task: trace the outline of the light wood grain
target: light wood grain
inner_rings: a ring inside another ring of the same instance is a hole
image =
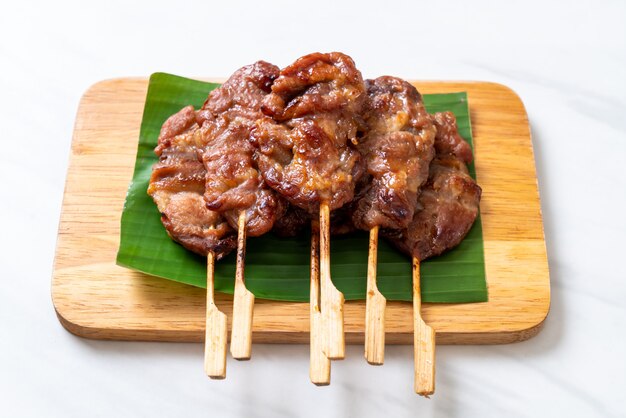
[[[227,335],[227,319],[225,314],[219,311],[214,301],[214,263],[215,257],[213,252],[209,252],[207,259],[207,284],[206,317],[205,346],[204,368],[207,375],[213,379],[224,379],[226,376],[226,357]]]
[[[246,214],[243,210],[238,217],[238,240],[236,266],[236,272],[233,302],[233,320],[231,342],[231,355],[238,360],[249,360],[251,356],[252,332],[253,312],[255,297],[246,287],[244,276],[246,245]]]
[[[421,316],[421,304],[420,264],[419,260],[414,257],[412,262],[413,282],[413,309],[414,331],[414,389],[417,394],[427,397],[433,394],[435,389],[435,333],[433,329],[427,325]]]
[[[367,361],[373,365],[382,365],[384,361],[385,337],[385,317],[386,299],[380,292],[377,286],[376,277],[377,273],[378,225],[370,231],[368,260],[367,281],[366,304],[365,337],[364,354]]]
[[[328,204],[322,203],[320,206],[320,227],[319,232],[320,242],[319,255],[320,265],[320,274],[322,327],[324,335],[323,342],[324,352],[329,359],[334,360],[342,360],[345,356],[344,314],[343,316],[344,297],[342,293],[336,288],[331,279],[330,266],[330,212]]]
[[[311,382],[318,386],[330,385],[330,361],[324,352],[324,347],[321,311],[320,306],[320,282],[319,259],[319,232],[317,228],[313,227],[311,237],[310,290],[310,373],[310,378]]]
[[[203,341],[205,337],[205,313],[206,295],[205,290],[145,275],[114,265],[119,241],[120,217],[128,184],[132,176],[142,113],[148,80],[124,78],[104,81],[92,86],[82,98],[77,115],[61,217],[52,283],[53,303],[61,323],[71,332],[84,337],[102,339],[171,341]],[[550,286],[531,139],[524,106],[513,91],[499,84],[479,82],[414,82],[422,93],[468,92],[474,138],[477,178],[483,189],[481,208],[489,302],[472,304],[423,304],[422,317],[436,331],[438,344],[479,344],[508,343],[525,340],[538,332],[549,310]],[[252,336],[254,342],[309,343],[309,304],[256,300]],[[388,301],[386,312],[386,344],[413,344],[412,304]],[[365,304],[362,300],[344,304],[345,342],[364,344]],[[232,296],[216,293],[216,304],[230,319],[232,314]]]

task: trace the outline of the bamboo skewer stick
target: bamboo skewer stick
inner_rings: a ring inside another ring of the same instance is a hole
[[[245,287],[244,274],[246,243],[246,216],[245,211],[241,211],[238,220],[238,240],[235,283],[233,305],[233,318],[230,349],[232,357],[239,360],[248,360],[251,356],[251,340],[253,312],[255,296]]]
[[[214,266],[215,254],[210,250],[207,256],[207,290],[206,313],[205,355],[204,362],[204,368],[207,375],[213,379],[224,379],[226,376],[226,356],[227,334],[227,318],[225,314],[219,310],[214,301]]]
[[[384,362],[385,338],[385,317],[386,299],[379,291],[376,282],[377,266],[378,233],[379,227],[375,226],[370,231],[367,282],[366,305],[365,332],[365,357],[368,363],[375,365],[382,365]]]
[[[434,393],[435,385],[435,333],[433,329],[424,322],[420,314],[421,306],[420,271],[420,261],[415,257],[413,257],[413,308],[414,330],[414,356],[415,378],[414,382],[415,392],[420,395],[427,397]]]
[[[310,376],[311,382],[318,386],[324,386],[330,384],[330,360],[326,356],[323,349],[324,345],[323,341],[324,333],[322,327],[322,318],[320,308],[319,246],[319,232],[316,225],[311,228],[311,249],[310,304]]]
[[[320,203],[320,276],[321,298],[321,308],[323,329],[326,334],[326,338],[324,338],[324,351],[327,357],[332,360],[344,359],[345,355],[345,345],[343,312],[344,296],[332,283],[330,272],[330,211],[327,203]]]

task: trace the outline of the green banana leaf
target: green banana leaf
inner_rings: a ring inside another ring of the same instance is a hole
[[[160,221],[160,215],[156,206],[146,192],[152,165],[158,160],[153,151],[162,123],[172,114],[189,104],[200,107],[210,91],[220,85],[162,73],[156,73],[151,76],[145,105],[133,178],[128,190],[121,221],[121,238],[116,264],[148,274],[200,287],[206,287],[206,259],[188,251],[170,239]],[[245,272],[247,288],[258,298],[289,301],[309,301],[309,269],[310,241],[308,236],[285,239],[267,234],[261,237],[248,239]],[[481,302],[487,299],[481,222],[479,218],[464,241],[455,249],[439,257],[423,262],[421,270],[421,288],[423,301],[447,303]],[[331,273],[333,281],[347,300],[364,299],[366,288],[368,233],[357,233],[349,236],[333,237],[331,241]],[[389,300],[412,301],[411,260],[381,239],[378,251],[378,287]],[[455,113],[461,135],[471,143],[471,127],[466,93],[424,95],[424,101],[429,112],[449,110]],[[232,294],[235,274],[235,251],[215,265],[215,290]],[[473,164],[469,171],[475,176]]]

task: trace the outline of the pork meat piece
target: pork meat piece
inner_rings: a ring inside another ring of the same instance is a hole
[[[353,200],[355,184],[364,171],[360,155],[354,145],[357,141],[358,132],[364,128],[361,118],[362,107],[366,97],[364,83],[351,58],[343,54],[335,52],[326,54],[316,53],[304,56],[282,70],[272,86],[272,92],[264,100],[261,108],[266,117],[258,120],[252,138],[258,148],[257,159],[259,169],[268,185],[282,195],[292,204],[314,214],[318,212],[320,203],[327,203],[332,211]]]
[[[440,155],[435,158],[431,164],[429,178],[420,195],[419,202],[421,209],[417,211],[412,221],[406,229],[400,230],[382,230],[382,235],[387,238],[402,251],[417,258],[421,261],[440,254],[458,245],[468,233],[478,214],[481,193],[481,189],[469,175],[466,165],[454,155]]]
[[[218,260],[236,247],[235,233],[222,216],[206,207],[203,197],[205,186],[206,171],[198,156],[197,149],[203,146],[203,132],[196,122],[196,113],[192,106],[187,106],[169,118],[163,125],[155,152],[159,157],[159,161],[154,165],[147,193],[154,199],[161,214],[161,220],[171,238],[190,250],[202,255],[206,255],[213,250]]]
[[[308,212],[298,207],[288,204],[287,205],[287,209],[282,217],[275,222],[272,232],[281,237],[294,237],[302,233],[307,229],[310,228],[311,222],[311,217]]]
[[[466,164],[471,163],[473,159],[472,150],[469,144],[460,136],[455,116],[453,112],[443,112],[435,113],[432,118],[437,130],[437,138],[435,142],[435,149],[437,154],[449,154],[454,155]]]
[[[358,193],[358,199],[353,205],[352,222],[360,229],[369,230],[376,226],[395,229],[406,228],[413,218],[417,202],[419,190],[428,177],[428,167],[435,154],[434,145],[436,129],[423,104],[421,96],[414,86],[403,80],[395,77],[384,76],[366,82],[368,97],[364,114],[367,130],[358,147],[366,162],[368,179]]]
[[[197,119],[205,131],[205,145],[202,149],[202,160],[207,171],[205,200],[209,209],[222,213],[232,227],[237,228],[239,212],[246,211],[246,228],[248,236],[259,236],[271,230],[275,221],[284,214],[285,204],[283,198],[266,185],[254,159],[255,148],[250,142],[251,131],[257,119],[263,116],[260,109],[263,98],[269,93],[272,83],[279,73],[279,68],[261,60],[251,65],[243,67],[235,72],[224,84],[210,93],[202,108],[198,113]]]
[[[382,229],[382,234],[401,250],[421,260],[438,255],[458,245],[468,233],[478,214],[482,190],[470,176],[466,164],[473,159],[470,145],[459,135],[455,117],[451,112],[436,113],[433,118],[437,127],[435,142],[436,156],[430,165],[428,182],[423,187],[419,200],[419,207],[407,229],[399,230]]]

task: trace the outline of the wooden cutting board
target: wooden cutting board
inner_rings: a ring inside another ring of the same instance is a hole
[[[52,299],[59,319],[65,328],[76,335],[98,339],[170,341],[204,341],[205,290],[149,276],[117,266],[115,260],[119,241],[120,217],[128,184],[132,176],[142,114],[148,83],[146,79],[123,78],[98,82],[83,95],[77,115],[61,217],[52,283]],[[489,302],[469,304],[426,304],[422,311],[425,321],[436,330],[438,344],[490,344],[520,341],[535,336],[549,312],[550,285],[532,145],[527,117],[523,104],[515,93],[503,85],[481,82],[414,82],[422,94],[467,91],[473,128],[477,177],[484,191],[481,205]],[[254,312],[253,341],[261,343],[309,343],[309,304],[257,300]],[[393,344],[413,344],[412,304],[403,302],[389,302],[386,314],[387,342]],[[347,302],[345,308],[345,329],[347,343],[363,342],[365,309],[364,302]],[[217,294],[217,303],[231,320],[231,295]]]

